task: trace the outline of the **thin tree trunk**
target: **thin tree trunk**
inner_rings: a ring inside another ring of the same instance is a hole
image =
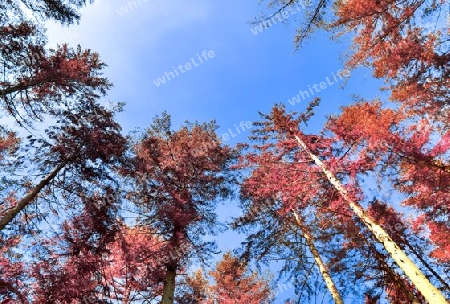
[[[28,193],[25,197],[24,197],[0,219],[0,231],[2,231],[5,227],[7,225],[14,219],[16,215],[26,208],[38,195],[42,189],[48,185],[66,165],[68,162],[64,162],[56,166],[54,170],[42,180],[32,189]]]
[[[171,244],[170,261],[165,265],[166,271],[163,289],[162,296],[161,304],[174,304],[175,282],[177,273],[176,272],[177,268],[179,264],[179,259],[181,258],[180,249],[180,242],[179,235],[182,231],[181,228],[176,225],[173,229],[171,238],[170,243]]]
[[[411,251],[421,262],[439,281],[449,292],[450,290],[450,285],[446,282],[444,280],[431,266],[421,255],[409,242],[407,239],[403,238],[403,242]]]
[[[317,156],[311,152],[304,142],[295,134],[295,138],[308,155],[314,161],[316,165],[320,167],[331,183],[349,205],[353,212],[357,215],[380,242],[409,279],[413,284],[421,293],[429,303],[438,304],[448,304],[441,292],[429,281],[418,267],[414,263],[389,236],[386,231],[367,214],[360,204],[352,200],[349,196],[347,191],[336,177],[331,173]]]
[[[161,304],[173,304],[174,300],[175,283],[176,273],[176,268],[171,267],[167,267],[166,270],[166,275],[164,283],[162,299]]]
[[[365,239],[366,244],[368,245],[371,251],[374,255],[381,265],[382,269],[384,269],[393,282],[400,288],[403,293],[408,299],[409,303],[414,304],[421,304],[421,303],[414,294],[407,286],[403,278],[400,277],[394,270],[390,268],[386,261],[386,257],[381,253],[379,252],[371,241],[367,239]]]
[[[335,285],[335,284],[330,275],[328,269],[322,260],[318,251],[314,243],[314,241],[307,228],[303,224],[298,215],[294,210],[293,212],[294,216],[297,223],[301,230],[302,234],[305,239],[310,250],[319,268],[319,270],[322,275],[327,287],[329,290],[335,303],[338,304],[344,304],[340,294]]]

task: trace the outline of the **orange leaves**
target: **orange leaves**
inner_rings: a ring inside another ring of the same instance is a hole
[[[327,124],[327,128],[337,135],[338,139],[342,139],[350,145],[355,145],[367,144],[366,149],[383,149],[387,147],[384,143],[397,140],[395,135],[391,131],[406,117],[400,112],[389,109],[383,109],[380,102],[376,101],[371,103],[367,102],[362,102],[343,108],[342,114],[337,118],[332,118]]]
[[[71,95],[83,88],[85,89],[90,88],[94,91],[104,92],[110,85],[105,78],[98,77],[100,70],[105,66],[99,59],[98,54],[92,53],[88,50],[83,51],[79,48],[75,51],[64,44],[55,51],[51,52],[49,56],[41,55],[36,61],[31,63],[31,67],[35,70],[35,77],[22,80],[28,83],[39,84],[32,87],[34,92],[41,98],[48,95],[61,93]]]
[[[372,67],[375,77],[385,79],[391,86],[393,100],[400,102],[406,107],[420,113],[431,113],[437,120],[441,119],[439,112],[436,108],[445,109],[447,103],[449,88],[448,78],[449,70],[448,36],[443,25],[447,22],[440,12],[445,1],[438,0],[430,1],[410,0],[406,1],[378,0],[363,1],[359,0],[337,2],[337,19],[330,28],[344,28],[348,31],[357,30],[353,46],[354,52],[347,63],[349,67],[364,65]],[[425,24],[433,24],[433,32],[423,28]],[[428,86],[429,82],[435,83],[437,87]]]
[[[243,303],[258,304],[271,298],[271,292],[269,282],[255,273],[251,273],[246,265],[237,258],[228,252],[223,255],[222,260],[217,263],[215,269],[210,271],[209,275],[215,283],[210,285],[201,271],[196,272],[186,280],[189,287],[188,293],[184,295],[187,298],[198,301],[197,303],[213,303],[234,304]]]
[[[18,144],[19,140],[16,136],[16,134],[12,132],[9,132],[6,137],[0,137],[0,161],[2,158],[2,152],[7,151],[5,150],[10,150],[10,151],[14,150],[15,146]]]
[[[401,204],[413,207],[418,213],[412,227],[418,233],[424,232],[423,227],[434,231],[431,239],[436,246],[436,255],[443,259],[448,244],[442,240],[442,235],[448,235],[449,226],[444,223],[450,218],[449,196],[450,172],[450,167],[448,163],[448,154],[450,150],[449,131],[442,134],[441,129],[425,117],[407,117],[401,110],[383,109],[379,103],[371,103],[363,102],[344,108],[341,116],[330,120],[327,127],[337,135],[338,139],[343,140],[345,146],[350,148],[349,155],[352,160],[347,166],[358,164],[362,172],[373,172],[380,178],[386,174],[389,178],[384,182],[391,187],[406,196]],[[372,167],[365,167],[361,164],[368,161],[372,162]],[[392,213],[387,210],[383,213]]]
[[[430,238],[437,246],[433,252],[432,255],[439,260],[443,262],[450,262],[450,239],[446,231],[450,230],[449,223],[429,223],[430,233]]]
[[[383,0],[370,0],[366,1],[354,0],[347,0],[345,1],[341,1],[337,7],[337,11],[336,13],[339,17],[338,24],[341,24],[345,22],[361,22],[361,19],[369,17],[377,14],[386,13],[390,9],[395,8],[395,1]]]

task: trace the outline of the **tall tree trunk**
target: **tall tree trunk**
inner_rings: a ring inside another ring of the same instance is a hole
[[[163,289],[163,293],[162,297],[161,304],[174,304],[175,283],[176,275],[177,268],[179,264],[179,261],[182,257],[180,251],[181,246],[180,245],[181,240],[179,236],[183,232],[179,226],[175,225],[172,232],[172,236],[170,242],[171,246],[170,257],[170,261],[165,265],[166,271]]]
[[[349,205],[353,212],[357,215],[380,242],[409,279],[425,298],[429,303],[438,304],[448,304],[441,292],[429,281],[418,267],[414,263],[389,236],[386,231],[367,214],[360,204],[352,200],[349,196],[347,191],[340,182],[326,167],[320,159],[314,154],[310,150],[297,134],[295,138],[308,155],[321,169],[327,177],[330,182]]]
[[[26,208],[38,195],[42,189],[48,185],[66,165],[68,162],[63,162],[57,166],[42,180],[35,187],[31,189],[25,197],[24,197],[0,219],[0,231],[2,231],[5,227],[7,225],[14,219],[16,215]]]
[[[173,304],[174,300],[175,284],[176,272],[176,268],[174,267],[168,267],[170,266],[166,267],[166,275],[164,283],[162,299],[161,304]]]
[[[444,287],[446,290],[450,291],[450,285],[436,272],[433,268],[422,256],[410,243],[407,239],[403,238],[402,239],[403,244],[407,246],[411,251],[421,262],[439,281]]]
[[[303,224],[295,210],[293,212],[294,216],[298,226],[299,226],[303,236],[304,237],[309,248],[319,268],[319,270],[322,275],[327,287],[329,290],[335,303],[338,304],[344,304],[340,294],[335,285],[335,284],[330,275],[328,269],[322,260],[318,251],[315,245],[312,237],[308,230]]]
[[[403,278],[400,277],[398,273],[394,270],[387,264],[385,255],[379,252],[374,245],[369,239],[364,239],[365,243],[369,246],[371,252],[379,262],[381,266],[390,278],[392,282],[394,282],[400,288],[403,293],[408,299],[409,303],[414,304],[421,304],[421,303],[414,294],[407,286]]]

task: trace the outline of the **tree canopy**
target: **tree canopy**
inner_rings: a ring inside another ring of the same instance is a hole
[[[0,303],[11,303],[225,303],[311,303],[320,296],[338,304],[355,299],[362,303],[446,303],[450,300],[450,103],[450,30],[445,15],[448,4],[443,0],[372,0],[260,1],[264,12],[253,21],[271,27],[282,16],[285,22],[296,11],[294,45],[298,55],[320,30],[349,43],[343,68],[355,71],[363,67],[384,83],[377,98],[355,97],[317,126],[310,126],[325,102],[338,102],[313,97],[303,110],[291,111],[278,102],[252,123],[243,121],[221,136],[215,119],[208,122],[188,121],[177,125],[167,112],[155,113],[145,129],[123,134],[124,102],[104,103],[113,83],[105,76],[107,65],[95,51],[64,43],[49,48],[45,22],[52,21],[65,26],[81,22],[80,9],[94,1],[74,0],[13,0],[0,2]],[[241,245],[222,254],[217,244],[225,230],[242,236]],[[209,52],[205,51],[178,69],[183,74],[204,61]],[[120,16],[144,4],[140,1],[128,1]],[[165,75],[169,81],[179,75],[176,66]],[[291,288],[283,295],[280,285]],[[249,129],[248,141],[241,135]]]

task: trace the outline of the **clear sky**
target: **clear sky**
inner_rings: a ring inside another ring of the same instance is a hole
[[[106,99],[126,102],[125,110],[118,118],[126,133],[138,128],[145,129],[153,117],[165,110],[172,116],[174,129],[186,120],[203,122],[215,119],[220,126],[219,135],[228,134],[228,144],[246,141],[250,131],[245,127],[245,122],[258,120],[258,111],[268,112],[274,103],[285,103],[288,110],[303,110],[310,99],[304,92],[302,97],[299,91],[309,92],[311,97],[321,96],[322,103],[313,120],[310,131],[319,130],[326,115],[338,113],[339,107],[349,103],[354,93],[371,99],[376,96],[379,84],[372,79],[370,71],[364,70],[353,71],[344,88],[338,88],[344,82],[335,76],[343,67],[342,56],[349,42],[345,40],[338,42],[329,40],[326,33],[316,33],[301,50],[294,52],[293,38],[299,13],[286,16],[287,24],[278,23],[254,35],[255,28],[249,22],[262,11],[257,0],[230,0],[226,1],[186,0],[181,1],[169,0],[162,1],[152,0],[96,0],[94,4],[83,9],[80,25],[65,27],[50,23],[48,33],[51,45],[66,42],[73,46],[79,43],[84,48],[90,48],[98,53],[108,65],[105,74],[115,85]],[[220,250],[231,250],[237,247],[241,239],[231,232],[218,235],[217,239]],[[220,220],[224,222],[231,216],[240,213],[235,202],[230,202],[217,209]],[[172,78],[163,83],[157,79],[168,75]],[[240,134],[234,128],[242,123]],[[281,294],[280,299],[286,298],[288,292]]]

